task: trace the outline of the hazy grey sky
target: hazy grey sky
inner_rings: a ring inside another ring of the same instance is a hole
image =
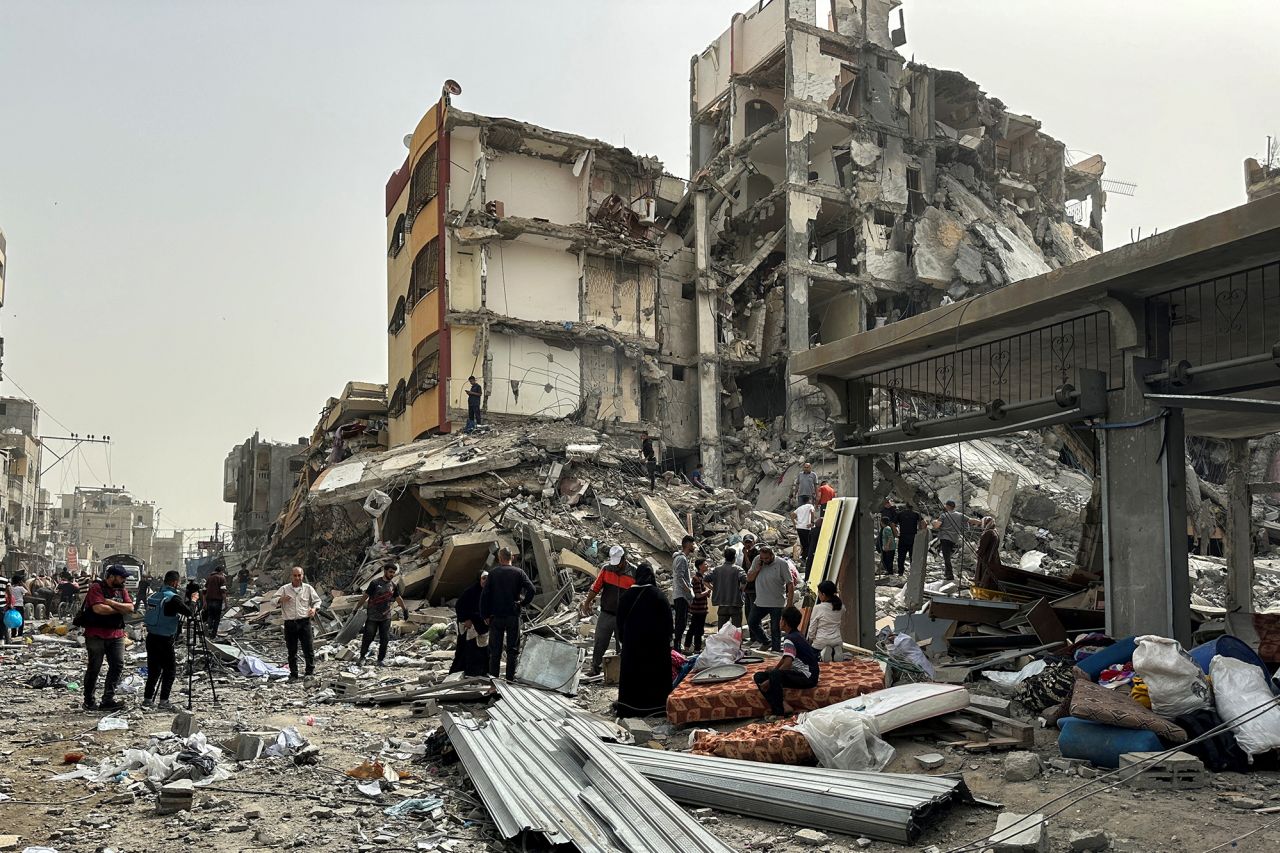
[[[8,299],[3,311],[4,369],[44,407],[44,428],[113,435],[111,453],[96,447],[54,469],[45,480],[52,492],[110,481],[160,505],[163,526],[202,528],[231,517],[220,496],[224,454],[255,430],[277,441],[310,434],[321,404],[349,379],[386,381],[384,180],[405,156],[402,141],[451,76],[464,86],[459,107],[598,137],[661,158],[675,175],[687,173],[688,59],[719,35],[746,0],[584,0],[541,2],[441,0],[126,2],[0,0],[0,224],[9,239]],[[1280,5],[1269,0],[1236,0],[1218,12],[1191,0],[907,0],[907,55],[930,65],[961,70],[1014,110],[1034,115],[1071,148],[1106,156],[1109,177],[1139,183],[1136,198],[1113,197],[1106,221],[1108,246],[1126,243],[1131,228],[1165,229],[1244,202],[1241,159],[1262,154],[1266,134],[1280,132],[1275,93],[1280,90]]]

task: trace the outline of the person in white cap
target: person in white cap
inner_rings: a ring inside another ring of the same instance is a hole
[[[615,545],[610,548],[608,561],[600,567],[593,586],[581,606],[581,614],[589,615],[596,597],[600,596],[601,608],[595,625],[594,644],[591,664],[587,673],[589,677],[599,675],[605,651],[611,639],[615,639],[615,648],[617,648],[617,614],[621,593],[635,583],[623,546]]]

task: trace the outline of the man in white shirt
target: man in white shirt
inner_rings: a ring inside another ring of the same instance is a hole
[[[817,510],[813,503],[811,497],[801,497],[801,503],[791,512],[791,517],[796,529],[801,549],[801,563],[807,580],[810,571],[816,537],[816,526]]]
[[[304,582],[303,568],[295,566],[291,574],[291,583],[283,586],[277,591],[275,598],[280,607],[285,620],[284,629],[290,672],[290,681],[298,680],[297,658],[299,646],[301,646],[305,662],[305,676],[314,676],[314,660],[311,623],[320,603],[320,596],[310,584]]]

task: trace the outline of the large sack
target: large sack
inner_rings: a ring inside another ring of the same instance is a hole
[[[1234,732],[1237,744],[1249,757],[1280,747],[1280,705],[1268,686],[1264,671],[1254,664],[1216,654],[1210,664],[1210,674],[1213,681],[1216,710],[1224,723],[1237,725]],[[1268,704],[1272,706],[1266,711],[1257,710]]]
[[[1153,712],[1170,719],[1212,706],[1209,686],[1198,665],[1175,640],[1153,635],[1145,635],[1137,638],[1137,645],[1132,660],[1134,671],[1142,677],[1147,686]]]

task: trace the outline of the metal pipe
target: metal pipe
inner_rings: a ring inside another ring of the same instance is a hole
[[[1264,363],[1276,363],[1276,356],[1273,352],[1236,358],[1204,365],[1188,367],[1184,374],[1189,377],[1237,367],[1249,366]],[[1148,374],[1143,377],[1144,381],[1150,384],[1158,382],[1168,381],[1171,377],[1171,373],[1168,369],[1160,372]]]

